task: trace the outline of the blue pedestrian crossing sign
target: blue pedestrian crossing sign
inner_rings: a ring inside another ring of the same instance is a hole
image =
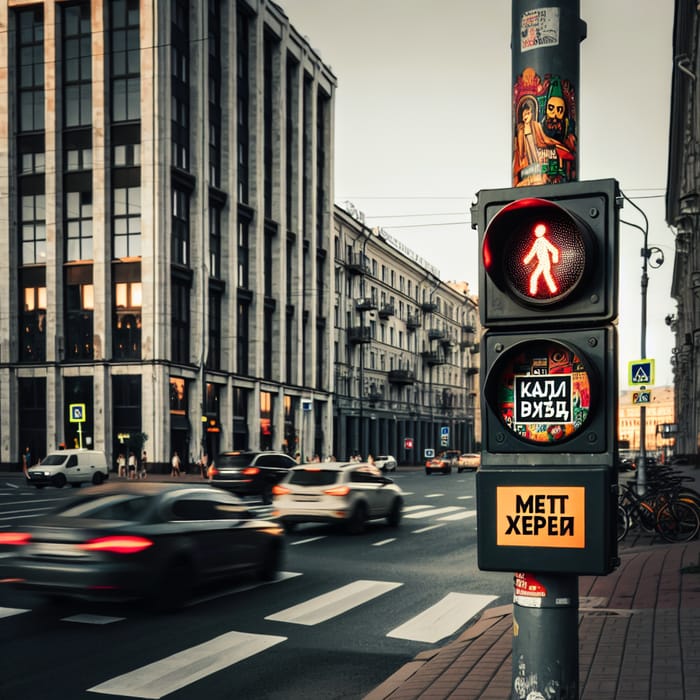
[[[644,359],[636,360],[628,362],[628,385],[633,387],[654,385],[655,381],[655,359]]]
[[[73,423],[77,422],[78,424],[86,421],[85,413],[86,408],[85,404],[69,404],[69,422]]]

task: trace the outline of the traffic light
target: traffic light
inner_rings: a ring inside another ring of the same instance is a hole
[[[482,431],[482,466],[477,478],[479,505],[479,566],[484,569],[600,573],[609,572],[617,551],[612,524],[617,436],[617,342],[619,230],[619,188],[615,179],[480,191],[471,218],[479,233],[480,250],[479,303],[484,332],[481,343]]]

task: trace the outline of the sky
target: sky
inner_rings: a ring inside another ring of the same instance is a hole
[[[343,207],[347,201],[364,213],[367,226],[381,227],[439,270],[442,280],[469,281],[471,292],[478,294],[478,232],[470,227],[470,209],[480,189],[511,187],[512,133],[511,0],[277,0],[295,26],[335,74],[338,82],[335,98],[335,202]],[[642,209],[648,220],[648,245],[661,249],[665,262],[648,272],[646,357],[656,360],[656,386],[673,384],[670,363],[673,336],[664,319],[677,310],[670,296],[674,253],[674,233],[665,222],[665,196],[667,173],[672,62],[673,2],[669,0],[580,0],[580,17],[587,23],[587,37],[580,45],[580,84],[577,90],[579,180],[617,178],[623,193]],[[619,350],[621,390],[627,389],[627,363],[641,358],[641,291],[643,232],[633,226],[621,223]],[[620,218],[645,228],[644,216],[627,203]]]

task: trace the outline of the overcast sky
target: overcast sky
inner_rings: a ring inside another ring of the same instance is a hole
[[[369,227],[380,226],[440,270],[442,280],[465,280],[478,293],[478,233],[470,227],[470,208],[478,190],[511,186],[512,133],[511,0],[278,0],[297,30],[308,39],[337,77],[335,136],[335,200],[340,205],[349,200],[364,213]],[[580,83],[578,94],[579,180],[616,177],[624,193],[643,209],[649,221],[649,244],[662,248],[666,263],[649,271],[647,356],[656,359],[656,385],[671,384],[670,357],[674,339],[663,318],[676,311],[670,296],[675,236],[664,221],[672,60],[673,1],[669,0],[581,0],[581,18],[587,23],[587,38],[580,44]],[[643,235],[637,228],[621,225],[620,389],[627,388],[627,362],[641,358],[641,276]],[[627,204],[621,217],[643,227],[643,217]]]

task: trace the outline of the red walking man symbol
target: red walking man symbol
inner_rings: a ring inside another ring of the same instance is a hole
[[[523,259],[523,264],[528,265],[535,257],[538,263],[530,276],[529,292],[533,297],[537,294],[540,277],[543,277],[551,293],[555,293],[558,289],[551,272],[551,265],[559,263],[559,251],[545,236],[547,230],[545,224],[537,224],[534,229],[535,240],[527,254]]]

